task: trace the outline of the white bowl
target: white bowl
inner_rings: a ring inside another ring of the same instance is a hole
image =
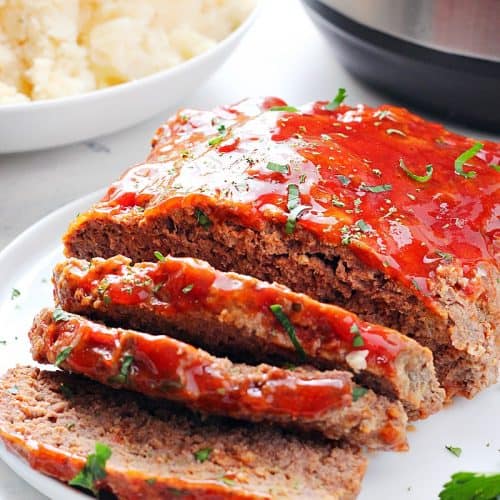
[[[259,4],[237,29],[211,49],[173,68],[158,72],[146,77],[111,87],[69,97],[16,104],[0,105],[0,153],[11,153],[49,148],[86,140],[126,128],[146,119],[163,110],[176,105],[185,97],[203,83],[228,57],[256,17]]]

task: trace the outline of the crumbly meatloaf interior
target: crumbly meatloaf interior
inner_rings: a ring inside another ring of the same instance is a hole
[[[460,394],[470,397],[494,381],[498,375],[496,338],[499,321],[495,322],[494,315],[498,316],[497,293],[493,279],[489,286],[492,295],[473,302],[461,300],[455,290],[456,280],[451,273],[440,281],[435,291],[447,311],[440,314],[433,313],[412,293],[381,272],[363,264],[347,246],[325,246],[309,233],[297,228],[293,235],[285,235],[282,227],[269,224],[262,230],[258,231],[242,226],[229,214],[219,215],[203,207],[212,224],[208,228],[198,225],[192,207],[167,214],[142,218],[132,215],[112,218],[103,214],[96,214],[66,236],[66,255],[89,259],[96,256],[107,258],[119,253],[138,261],[154,259],[154,252],[158,250],[165,254],[195,257],[205,260],[220,270],[252,275],[262,280],[279,282],[298,292],[303,292],[318,300],[334,303],[351,310],[369,322],[380,323],[398,330],[430,348],[434,352],[437,376],[449,395]],[[457,340],[458,349],[453,347],[451,339]]]
[[[304,498],[354,499],[359,489],[366,461],[357,451],[344,447],[335,447],[332,443],[294,435],[267,425],[238,424],[222,419],[206,419],[202,421],[194,414],[185,414],[171,406],[123,391],[116,391],[72,375],[60,372],[42,372],[32,367],[18,367],[7,372],[0,382],[0,435],[7,444],[38,468],[65,481],[70,480],[69,456],[83,459],[93,451],[96,440],[111,447],[112,454],[107,466],[107,478],[102,482],[105,488],[115,492],[119,498],[135,498],[130,492],[135,488],[142,489],[140,498],[168,498],[175,494],[186,498],[203,485],[210,484],[218,498]],[[39,461],[37,444],[65,455],[61,458],[65,465],[58,467]],[[196,460],[195,453],[202,449],[210,449],[208,460]],[[175,480],[185,485],[184,489],[171,490]]]

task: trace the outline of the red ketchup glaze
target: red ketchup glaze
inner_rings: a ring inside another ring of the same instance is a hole
[[[100,296],[104,302],[129,305],[143,305],[165,315],[172,315],[199,310],[209,310],[215,318],[234,303],[250,316],[261,315],[270,332],[282,327],[271,311],[269,306],[292,304],[288,309],[287,315],[294,327],[297,337],[306,353],[312,354],[317,351],[319,338],[323,350],[347,353],[357,350],[368,350],[367,364],[383,370],[387,374],[395,372],[394,361],[404,347],[404,337],[385,327],[364,322],[354,314],[333,305],[322,304],[304,295],[295,293],[286,288],[239,275],[217,271],[205,262],[194,259],[166,256],[164,262],[150,263],[139,263],[133,266],[127,265],[128,260],[120,256],[106,260],[94,259],[89,269],[80,261],[74,260],[70,273],[66,273],[73,290],[82,289],[89,295]],[[358,334],[362,339],[362,345],[355,347],[352,342]]]
[[[475,178],[466,178],[455,171],[455,159],[475,144],[475,140],[448,131],[438,124],[425,121],[404,109],[386,105],[378,108],[342,105],[331,111],[325,109],[326,102],[318,102],[300,108],[300,113],[270,111],[273,106],[285,106],[285,102],[276,98],[243,101],[234,107],[220,108],[214,112],[182,111],[165,126],[170,131],[163,135],[145,164],[133,168],[112,186],[97,211],[127,214],[133,202],[145,209],[144,216],[153,216],[184,206],[212,207],[212,216],[224,218],[228,211],[250,227],[261,228],[266,220],[285,224],[287,216],[287,187],[293,183],[299,187],[301,204],[308,207],[298,218],[296,230],[310,231],[327,244],[350,246],[360,259],[394,278],[420,296],[429,307],[436,307],[430,285],[440,264],[455,263],[473,277],[482,263],[497,266],[500,232],[500,175],[494,167],[500,163],[500,144],[482,140],[483,148],[463,166],[463,172],[476,171]],[[222,149],[209,147],[207,142],[218,134],[218,125],[225,121],[227,133]],[[425,176],[427,165],[432,164],[433,172],[428,182],[417,182],[400,167],[401,160],[414,175]],[[277,174],[266,168],[268,161],[290,166],[287,173]],[[144,197],[139,201],[134,199],[135,195]]]
[[[106,329],[98,324],[83,320],[70,320],[51,324],[46,340],[48,362],[54,363],[60,351],[71,344],[72,350],[63,363],[66,368],[85,375],[103,383],[125,386],[149,396],[178,400],[200,410],[238,415],[285,415],[314,418],[330,410],[350,405],[352,401],[352,383],[349,376],[341,372],[335,375],[326,373],[309,374],[272,367],[256,376],[246,377],[232,371],[225,363],[189,345],[165,336],[154,336],[130,331]],[[134,357],[125,379],[117,379],[126,355]]]

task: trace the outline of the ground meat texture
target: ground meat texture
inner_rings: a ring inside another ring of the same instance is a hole
[[[118,388],[127,388],[152,397],[174,400],[208,414],[217,414],[252,421],[268,421],[305,431],[316,431],[333,440],[344,439],[352,444],[373,449],[406,450],[406,415],[400,403],[389,400],[354,384],[349,372],[315,370],[298,368],[293,370],[264,365],[254,366],[233,363],[227,359],[217,358],[203,351],[164,335],[154,336],[133,331],[107,327],[79,316],[46,309],[38,315],[29,334],[34,360],[43,363],[56,363],[64,369],[87,376],[99,382]]]
[[[331,110],[325,101],[277,112],[275,106],[284,106],[275,100],[251,100],[225,110],[238,121],[220,117],[209,121],[180,112],[159,133],[147,161],[130,169],[109,189],[103,200],[73,221],[64,239],[67,255],[81,258],[108,257],[121,253],[136,261],[152,260],[155,252],[201,258],[224,271],[234,271],[264,280],[278,282],[321,301],[332,302],[359,314],[363,319],[395,328],[433,350],[438,377],[449,397],[459,394],[471,397],[498,377],[500,306],[498,255],[498,202],[500,195],[499,173],[490,166],[498,163],[500,145],[486,141],[478,146],[471,138],[460,136],[397,107],[340,106]]]
[[[123,391],[116,391],[70,374],[59,372],[45,372],[29,367],[18,367],[8,371],[0,381],[0,436],[8,448],[28,461],[33,468],[65,482],[73,478],[83,467],[88,454],[93,453],[96,441],[103,443],[111,449],[112,454],[106,465],[106,476],[95,485],[100,489],[111,492],[120,499],[217,498],[230,499],[354,499],[359,491],[366,464],[365,459],[355,450],[328,442],[292,435],[271,426],[245,425],[219,419],[201,420],[162,403]],[[205,450],[206,460],[198,458],[200,450]]]
[[[90,262],[72,258],[56,266],[53,278],[55,299],[65,310],[113,323],[155,333],[167,333],[208,349],[237,358],[250,358],[269,361],[284,360],[294,363],[309,362],[321,368],[355,369],[357,381],[393,398],[400,399],[411,418],[425,417],[441,408],[444,394],[436,379],[431,352],[414,341],[393,330],[364,322],[357,316],[336,306],[318,303],[305,295],[295,293],[280,285],[267,283],[242,275],[217,271],[205,262],[187,258],[164,257],[163,262],[131,264],[130,259],[118,256],[105,260],[97,258]],[[277,303],[293,327],[301,349],[305,352],[307,359],[300,359],[300,354],[271,309]],[[356,360],[363,366],[358,370]]]

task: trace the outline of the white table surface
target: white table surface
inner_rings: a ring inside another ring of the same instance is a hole
[[[301,103],[321,98],[327,99],[334,96],[338,87],[346,87],[349,103],[363,102],[372,105],[391,101],[390,97],[379,94],[357,81],[340,66],[333,51],[308,18],[297,0],[266,0],[259,19],[232,56],[216,75],[201,86],[197,93],[188,98],[183,104],[194,107],[210,107],[222,103],[230,103],[250,95],[274,95],[282,97],[291,103]],[[92,141],[47,151],[0,156],[0,250],[25,229],[55,209],[92,191],[106,186],[128,166],[144,157],[149,148],[149,140],[157,127],[173,110],[166,109],[146,122],[124,131]],[[11,472],[9,468],[0,462],[0,500],[40,500],[44,498]],[[448,123],[449,128],[478,137],[495,139],[494,136]]]

